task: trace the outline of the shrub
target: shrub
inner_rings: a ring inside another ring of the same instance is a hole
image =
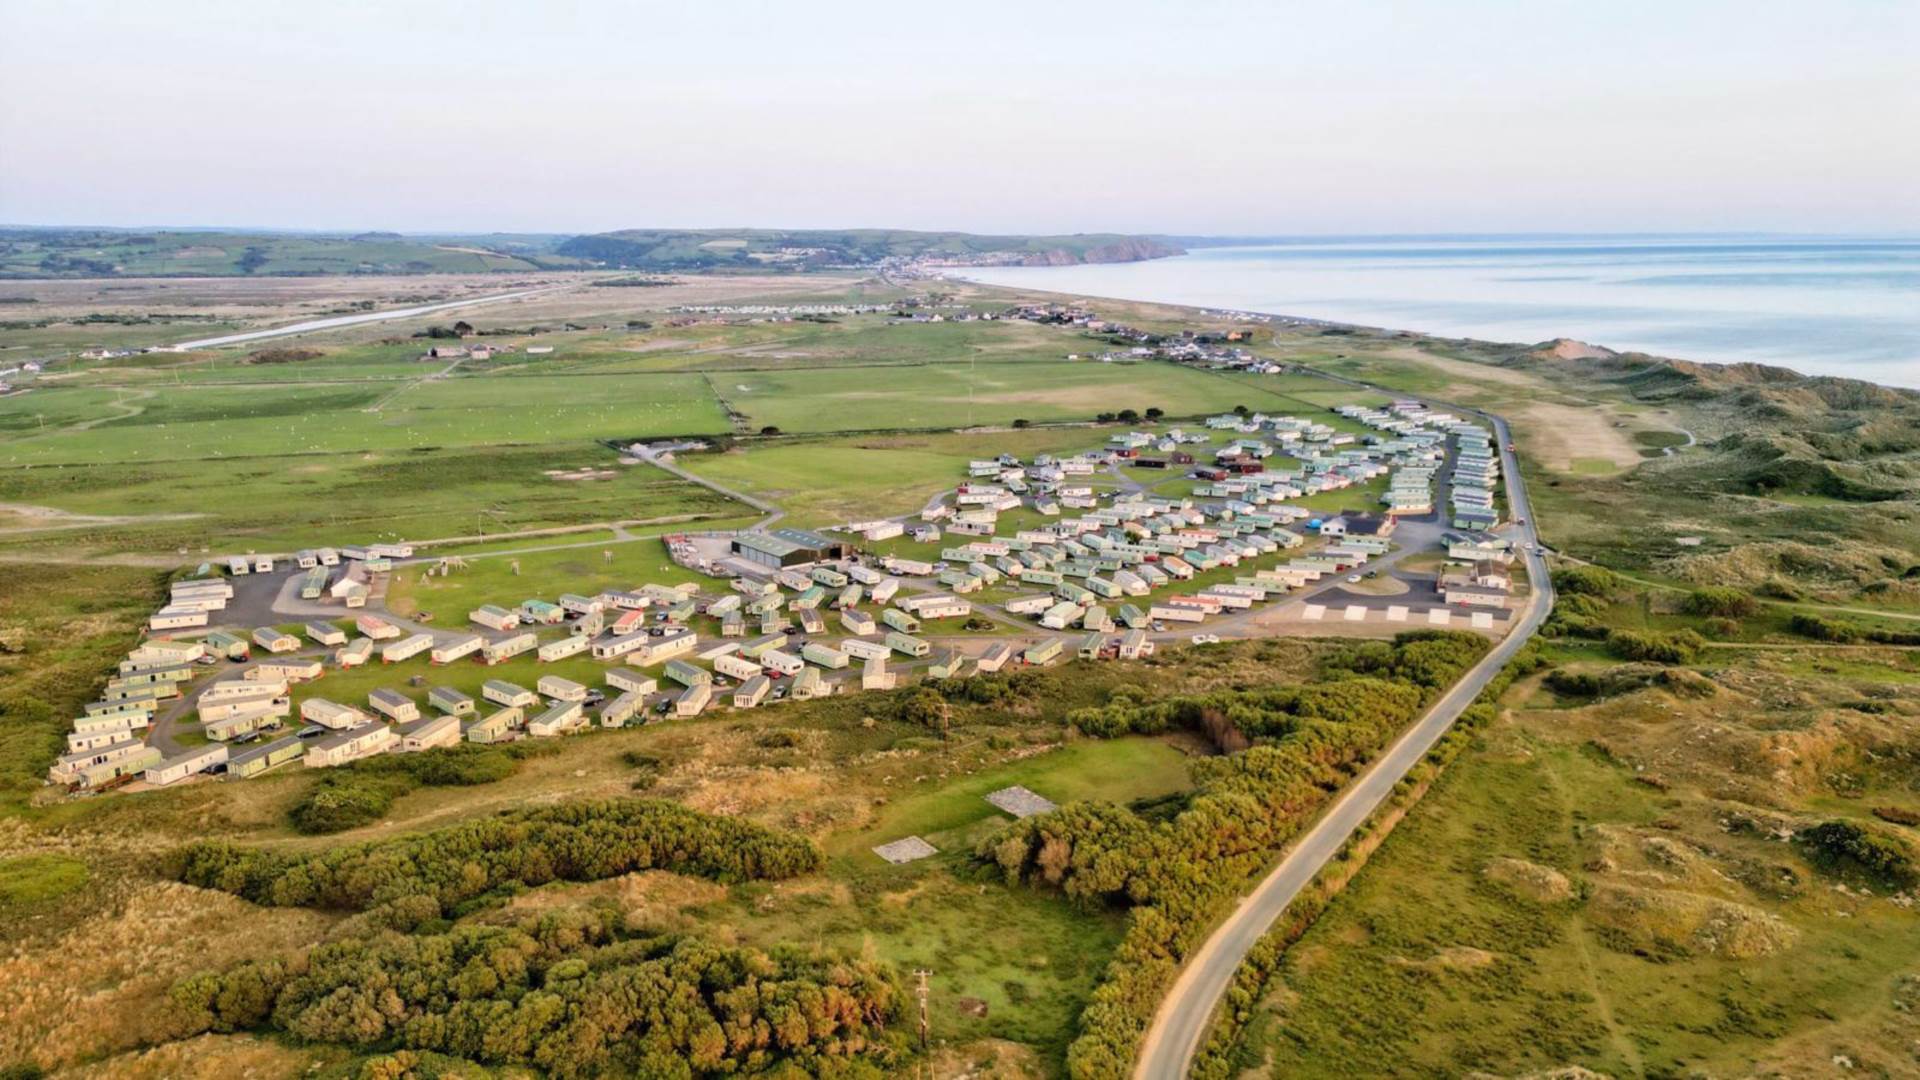
[[[1614,629],[1606,637],[1607,647],[1610,652],[1624,659],[1667,664],[1683,664],[1692,662],[1707,643],[1698,633],[1685,629],[1667,632]]]
[[[1801,845],[1815,865],[1833,872],[1853,871],[1895,888],[1907,888],[1920,881],[1910,849],[1902,840],[1848,821],[1834,820],[1801,830],[1795,834],[1795,841]]]
[[[1558,568],[1552,572],[1552,580],[1557,593],[1609,597],[1620,590],[1622,582],[1618,575],[1602,567],[1584,565]]]
[[[1714,586],[1696,589],[1689,593],[1682,606],[1688,613],[1704,616],[1717,616],[1741,618],[1754,614],[1758,609],[1758,603],[1752,595],[1742,589],[1723,586]]]

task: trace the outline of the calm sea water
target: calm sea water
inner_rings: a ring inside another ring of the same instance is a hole
[[[973,280],[1088,295],[1264,312],[1499,341],[1534,342],[1565,336],[1612,348],[1710,362],[1752,361],[1920,388],[1920,239],[1652,237],[1556,238],[1489,237],[1324,239],[1195,250],[1187,256],[1136,263],[1044,268],[970,268],[962,273]]]

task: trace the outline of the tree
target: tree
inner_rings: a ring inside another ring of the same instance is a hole
[[[1012,427],[1017,430],[1029,428],[1032,424],[1028,419],[1021,418],[1015,419],[1012,423]]]
[[[1117,414],[1117,418],[1122,422],[1131,423],[1138,421],[1140,417],[1139,413],[1132,409],[1123,409]]]
[[[1236,405],[1233,409],[1234,414],[1244,417],[1250,415],[1251,410],[1246,405]]]
[[[1164,410],[1156,406],[1154,407],[1147,407],[1144,414],[1148,420],[1157,420],[1161,418],[1165,415]]]
[[[781,430],[778,426],[770,425],[766,425],[760,431],[761,436],[777,436],[781,434]]]
[[[453,330],[456,335],[462,337],[470,335],[474,332],[474,327],[470,324],[464,321],[457,321],[453,326]]]

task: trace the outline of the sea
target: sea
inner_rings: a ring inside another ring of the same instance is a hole
[[[1465,236],[1318,237],[1192,248],[1187,255],[1139,262],[1051,267],[977,267],[954,272],[973,281],[1085,295],[1246,311],[1504,342],[1531,343],[1566,337],[1618,350],[1709,362],[1756,362],[1920,389],[1920,237],[1680,236]]]

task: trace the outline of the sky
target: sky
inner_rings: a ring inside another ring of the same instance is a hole
[[[1920,233],[1920,3],[1913,0],[1545,0],[1170,2],[1048,0],[937,5],[835,2],[280,2],[276,0],[0,0],[0,223],[582,233],[628,227],[899,227],[1001,232],[1111,231],[1217,235],[1570,231]]]

